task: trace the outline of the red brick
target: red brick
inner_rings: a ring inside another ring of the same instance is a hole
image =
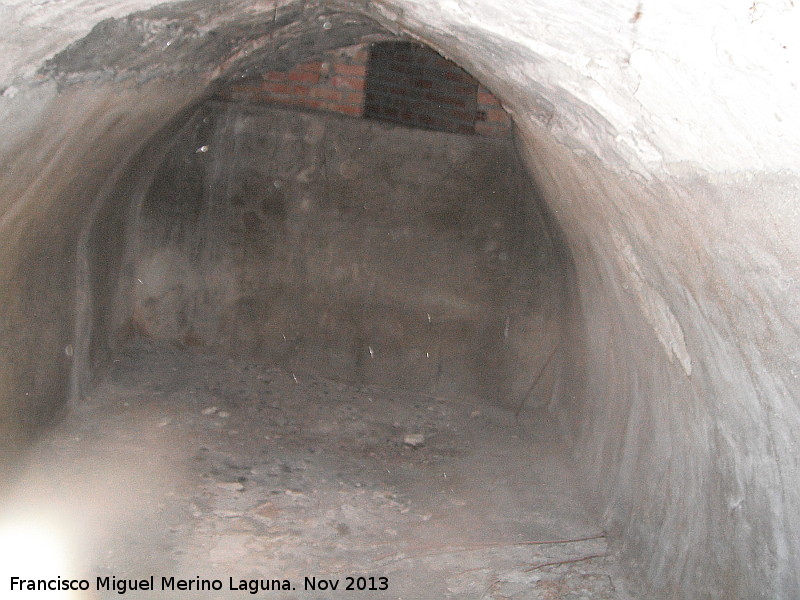
[[[287,73],[285,72],[272,71],[264,74],[264,79],[271,81],[287,81]]]
[[[299,65],[294,68],[299,71],[308,72],[319,73],[322,68],[322,62],[311,62],[305,63]]]
[[[331,78],[331,82],[335,87],[348,89],[358,91],[363,91],[365,86],[365,82],[363,78],[358,78],[340,75],[338,75]]]
[[[294,86],[283,84],[265,82],[261,87],[262,93],[302,97],[308,96],[309,92],[309,88],[306,86]]]
[[[413,82],[414,87],[419,88],[425,89],[429,89],[433,87],[433,82],[429,80],[422,79],[418,79]]]
[[[500,106],[500,102],[499,99],[486,89],[481,87],[478,92],[477,100],[478,104],[485,105],[496,106]]]
[[[501,109],[494,108],[486,111],[487,118],[487,122],[494,123],[509,123],[509,118],[506,112]]]
[[[318,72],[317,73],[297,71],[293,71],[288,73],[288,80],[294,82],[317,83],[319,82],[320,76]]]
[[[309,96],[326,100],[339,102],[343,100],[345,94],[340,90],[318,86],[310,87]]]
[[[292,94],[294,90],[295,86],[290,85],[283,83],[265,81],[260,86],[262,91],[271,93],[284,94]]]
[[[361,105],[364,101],[364,94],[360,92],[346,92],[344,95],[343,100],[345,103]]]
[[[366,66],[362,65],[354,65],[348,64],[338,63],[334,65],[334,72],[338,74],[358,77],[362,77],[366,76]]]
[[[358,50],[352,57],[352,61],[357,64],[366,64],[369,58],[370,52],[369,47],[365,46]]]

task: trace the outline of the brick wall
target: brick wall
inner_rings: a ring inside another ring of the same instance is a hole
[[[369,51],[369,44],[343,48],[327,53],[322,61],[299,64],[287,71],[271,71],[255,76],[246,78],[230,86],[219,94],[223,99],[282,104],[288,106],[334,112],[351,116],[362,116],[366,70]]]
[[[389,121],[415,127],[459,133],[501,137],[511,134],[511,120],[495,96],[459,67],[425,46],[409,43],[388,42],[347,47],[326,53],[320,61],[299,64],[286,71],[271,71],[245,78],[221,91],[218,96],[223,99],[275,104]]]
[[[368,62],[368,74],[365,92],[364,116],[397,122],[406,125],[456,133],[474,133],[477,110],[478,82],[454,63],[445,59],[433,50],[417,44],[388,42],[373,45]]]
[[[486,136],[501,137],[506,136],[511,134],[511,120],[507,112],[503,109],[499,99],[483,86],[479,84],[477,95],[477,107],[475,127],[475,133]]]

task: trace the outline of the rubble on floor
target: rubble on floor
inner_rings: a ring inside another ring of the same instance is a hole
[[[103,383],[40,443],[14,495],[20,504],[51,513],[72,526],[68,534],[78,569],[94,584],[95,576],[134,579],[154,576],[155,592],[127,592],[135,598],[176,598],[176,590],[161,591],[162,578],[181,578],[193,585],[218,579],[223,590],[192,593],[192,598],[377,598],[413,600],[465,599],[625,600],[616,561],[603,534],[583,507],[574,474],[552,426],[544,419],[519,422],[512,413],[473,399],[443,397],[358,385],[200,353],[141,343],[120,354]],[[88,598],[120,598],[119,592],[94,591]]]

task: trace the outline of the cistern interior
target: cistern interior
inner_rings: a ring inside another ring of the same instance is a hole
[[[782,27],[799,19],[795,6],[691,9],[614,3],[351,1],[134,1],[7,3],[0,76],[0,405],[2,586],[12,578],[88,580],[90,589],[65,591],[64,598],[199,597],[474,599],[795,598],[800,591],[800,456],[794,431],[800,425],[798,176],[797,51]],[[680,40],[716,22],[713,48]]]

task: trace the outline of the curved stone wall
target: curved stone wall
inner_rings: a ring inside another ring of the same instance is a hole
[[[120,268],[120,239],[126,220],[128,166],[133,159],[159,161],[153,149],[177,127],[183,113],[221,84],[266,61],[275,69],[341,45],[406,36],[425,42],[469,71],[500,98],[515,120],[519,149],[569,249],[574,265],[572,299],[560,358],[564,380],[552,409],[559,414],[578,461],[599,493],[598,508],[632,569],[654,594],[675,598],[794,598],[800,595],[800,452],[795,431],[800,423],[800,284],[800,176],[800,47],[795,41],[800,9],[792,3],[589,2],[447,1],[407,0],[304,2],[185,2],[126,17],[155,4],[141,0],[99,2],[7,3],[0,9],[0,119],[0,346],[3,437],[12,446],[54,415],[90,371],[89,347],[108,332],[104,321]]]

